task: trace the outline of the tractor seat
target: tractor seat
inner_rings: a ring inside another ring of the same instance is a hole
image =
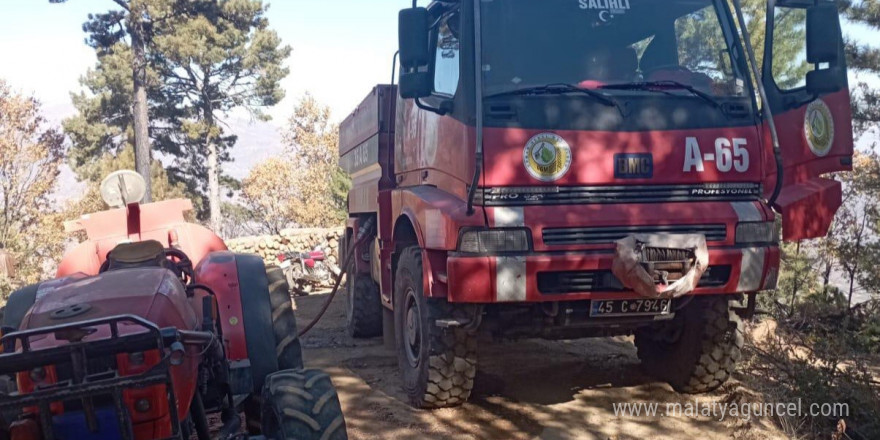
[[[100,272],[131,268],[148,267],[161,267],[171,269],[171,265],[166,256],[164,247],[160,242],[153,240],[139,242],[118,244],[108,255],[105,264],[106,268]]]

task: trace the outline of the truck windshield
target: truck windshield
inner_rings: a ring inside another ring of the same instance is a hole
[[[614,85],[662,82],[680,83],[712,96],[745,96],[744,81],[736,72],[731,61],[732,36],[725,30],[719,17],[727,17],[717,0],[497,0],[482,2],[484,94],[491,95],[550,84],[570,84],[585,88],[600,88]],[[650,93],[658,91],[650,87],[617,87],[630,93]]]

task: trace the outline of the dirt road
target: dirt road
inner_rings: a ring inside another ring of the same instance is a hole
[[[354,439],[630,439],[773,439],[786,437],[766,420],[719,420],[718,416],[675,417],[615,416],[614,404],[621,402],[659,402],[661,413],[668,402],[680,402],[684,408],[693,403],[740,401],[746,393],[737,382],[729,384],[714,394],[697,397],[677,394],[664,384],[656,382],[642,372],[632,344],[628,338],[600,339],[554,342],[535,340],[512,342],[487,342],[480,345],[478,371],[472,399],[462,407],[430,411],[416,410],[408,406],[398,384],[397,360],[394,353],[385,349],[381,339],[353,340],[345,331],[344,296],[339,294],[323,319],[303,340],[306,365],[327,369],[339,391],[350,437]],[[310,321],[325,299],[325,294],[297,298],[297,316],[301,327]]]

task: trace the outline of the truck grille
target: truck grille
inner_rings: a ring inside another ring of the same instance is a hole
[[[541,272],[537,274],[538,289],[542,294],[553,295],[590,292],[621,292],[628,291],[613,274],[610,270],[601,270],[597,271],[551,272]],[[722,266],[710,266],[703,275],[697,287],[717,287],[724,286],[729,280],[731,272],[731,266],[726,265]]]
[[[610,244],[633,234],[653,234],[657,233],[680,234],[704,234],[707,242],[715,242],[727,240],[727,226],[723,224],[713,224],[711,225],[676,225],[642,226],[559,228],[544,229],[542,234],[544,243],[549,246],[572,245],[587,245]]]
[[[582,204],[633,203],[651,203],[725,201],[755,201],[761,197],[762,189],[761,185],[756,183],[713,183],[709,184],[679,185],[639,185],[617,186],[539,187],[507,187],[481,188],[477,190],[475,200],[478,205],[487,206],[517,206],[540,205]]]

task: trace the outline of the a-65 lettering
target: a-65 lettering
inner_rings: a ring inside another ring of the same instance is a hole
[[[716,168],[719,172],[726,173],[734,170],[740,173],[748,171],[750,164],[750,159],[749,152],[746,148],[747,144],[747,140],[743,138],[716,138],[714,145],[714,152],[704,154],[696,137],[688,137],[686,140],[686,150],[683,169],[684,172],[704,172],[706,167],[705,162],[714,162]]]

